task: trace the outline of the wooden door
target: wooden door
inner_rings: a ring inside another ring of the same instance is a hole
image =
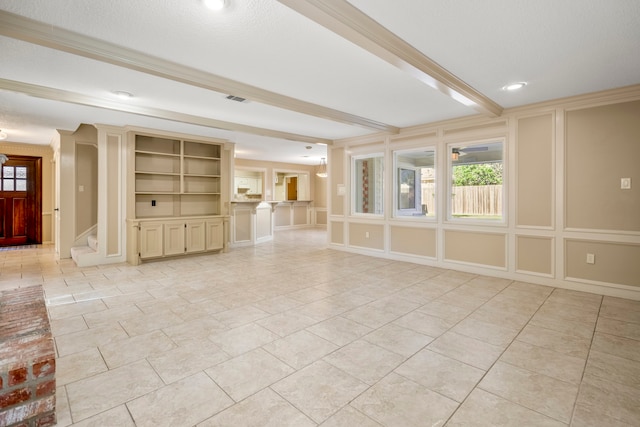
[[[285,200],[297,200],[297,196],[298,190],[297,192],[298,182],[297,177],[288,177],[286,181],[287,193],[287,199]]]
[[[0,246],[9,246],[42,243],[41,212],[42,168],[42,159],[37,157],[17,156],[10,156],[0,169]]]

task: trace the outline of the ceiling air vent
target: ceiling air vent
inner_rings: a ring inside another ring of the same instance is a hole
[[[227,99],[238,102],[245,102],[246,100],[246,99],[241,97],[232,95],[229,95],[225,98]]]

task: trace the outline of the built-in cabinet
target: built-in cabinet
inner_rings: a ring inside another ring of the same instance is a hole
[[[129,219],[130,230],[129,261],[134,264],[145,259],[221,250],[225,248],[225,217],[223,211],[225,202],[228,197],[223,190],[223,183],[228,172],[224,141],[202,141],[148,134],[131,133],[129,139],[133,168],[132,172],[134,201],[133,218]]]
[[[143,259],[186,254],[199,252],[220,250],[224,248],[224,225],[223,218],[199,218],[193,219],[150,221],[142,220],[138,221],[139,258]]]

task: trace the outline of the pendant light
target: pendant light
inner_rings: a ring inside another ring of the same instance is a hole
[[[327,166],[325,158],[321,158],[320,164],[317,172],[316,173],[317,176],[322,178],[326,178],[328,176],[327,171]]]

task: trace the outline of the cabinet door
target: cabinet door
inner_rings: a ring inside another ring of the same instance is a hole
[[[255,178],[249,178],[249,183],[250,191],[252,194],[256,194],[260,193],[257,183],[259,181]]]
[[[205,221],[186,221],[186,252],[196,252],[205,250]]]
[[[146,258],[161,257],[163,254],[163,223],[147,223],[145,222],[140,224],[140,243],[139,250],[141,258]]]
[[[164,226],[164,255],[170,255],[183,254],[185,251],[185,223],[182,221],[178,222],[167,222]]]
[[[215,220],[210,220],[206,221],[206,250],[216,250],[223,249],[224,245],[224,239],[223,222],[220,218]]]

